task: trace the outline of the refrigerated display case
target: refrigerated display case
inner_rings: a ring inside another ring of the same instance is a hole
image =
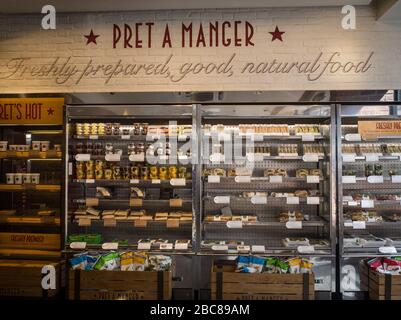
[[[199,235],[200,255],[209,258],[209,262],[203,262],[202,267],[207,270],[211,270],[210,261],[220,258],[234,259],[238,255],[278,256],[283,257],[310,257],[315,264],[313,270],[316,277],[315,289],[330,294],[335,288],[336,213],[335,172],[336,168],[335,113],[332,105],[299,105],[233,104],[231,105],[202,105],[199,112],[198,127],[202,126],[202,131],[198,132],[198,138],[201,143],[201,163],[198,174],[202,176]]]
[[[152,255],[166,255],[172,257],[174,278],[180,278],[184,281],[174,283],[176,288],[192,290],[192,256],[196,248],[195,229],[195,216],[196,204],[193,196],[196,180],[192,158],[197,156],[192,151],[193,113],[195,108],[191,105],[153,105],[149,106],[127,105],[102,105],[84,106],[72,105],[67,107],[67,116],[68,128],[66,137],[68,144],[68,153],[66,159],[68,194],[66,201],[66,252],[70,258],[75,254],[88,250],[104,253],[111,249],[119,252],[130,251],[134,252],[145,251]]]
[[[357,294],[361,289],[359,266],[360,261],[365,258],[396,256],[401,249],[400,234],[401,209],[400,205],[401,197],[401,106],[396,104],[379,104],[375,103],[364,105],[339,105],[337,109],[338,161],[338,193],[339,229],[340,291],[347,294]]]

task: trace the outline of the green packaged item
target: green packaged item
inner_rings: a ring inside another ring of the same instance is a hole
[[[118,243],[121,247],[121,245],[125,246],[129,244],[129,241],[126,239],[121,240],[115,239],[111,242],[116,243]]]
[[[281,260],[277,260],[277,269],[276,269],[278,273],[287,273],[289,268],[289,264],[286,262]]]
[[[268,257],[265,262],[265,272],[270,273],[276,273],[277,258],[272,257]]]
[[[106,270],[110,271],[120,269],[120,256],[118,252],[111,252],[100,257],[97,261],[93,268],[96,270]]]
[[[84,239],[83,241],[89,244],[99,244],[103,243],[102,235],[100,234],[86,234],[88,235],[84,235]]]

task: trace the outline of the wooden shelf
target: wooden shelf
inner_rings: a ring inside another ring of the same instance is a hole
[[[0,191],[11,191],[9,192],[18,191],[32,190],[41,191],[58,191],[62,190],[60,185],[56,185],[34,184],[0,184]]]
[[[53,159],[61,159],[62,157],[62,152],[58,152],[54,150],[50,150],[46,152],[34,151],[32,150],[24,152],[15,151],[7,150],[9,151],[4,151],[0,152],[0,159]]]

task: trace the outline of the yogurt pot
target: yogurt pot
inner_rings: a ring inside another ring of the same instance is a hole
[[[7,151],[7,149],[8,141],[0,141],[0,151]]]
[[[13,173],[6,173],[6,180],[7,184],[14,184],[15,174]]]
[[[61,144],[55,144],[54,147],[55,151],[57,152],[61,152]]]
[[[31,183],[31,174],[27,173],[23,174],[23,182],[24,184],[28,184]]]
[[[40,174],[38,173],[32,173],[31,175],[30,173],[31,183],[34,184],[39,184],[40,178]]]
[[[14,176],[14,183],[17,184],[22,184],[23,182],[23,174],[21,173],[15,173]]]
[[[41,151],[44,152],[49,150],[50,146],[50,141],[41,141],[40,146]]]
[[[32,150],[35,151],[40,151],[41,141],[32,141]]]
[[[29,145],[18,145],[17,147],[17,151],[21,152],[28,151],[29,151]]]
[[[11,151],[17,151],[17,147],[19,146],[16,145],[10,145],[9,148]]]

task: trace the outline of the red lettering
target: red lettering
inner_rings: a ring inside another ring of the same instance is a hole
[[[213,47],[213,35],[214,33],[215,45],[217,48],[218,46],[218,27],[219,23],[217,22],[214,23],[216,24],[209,23],[209,46],[212,47]]]
[[[113,25],[113,48],[116,48],[116,45],[119,41],[121,37],[121,31],[118,25],[114,24]]]
[[[142,40],[139,39],[139,27],[143,24],[141,23],[136,23],[135,26],[135,34],[136,38],[135,45],[136,48],[142,48]]]
[[[204,48],[206,45],[205,38],[202,25],[201,23],[200,26],[197,39],[196,46],[197,48],[202,43]]]
[[[253,25],[246,21],[245,24],[245,46],[254,46],[254,43],[251,41],[254,33]]]
[[[182,46],[184,49],[185,45],[185,37],[187,32],[189,32],[189,47],[192,47],[192,23],[190,23],[187,27],[183,22],[182,25]]]
[[[226,28],[230,28],[231,26],[230,22],[226,21],[222,23],[222,42],[223,46],[227,47],[228,46],[231,44],[231,40],[230,38],[226,38]]]
[[[234,37],[235,41],[234,39],[235,46],[241,46],[241,39],[242,38],[238,37],[238,25],[241,24],[241,21],[235,21],[234,24]]]
[[[169,31],[168,24],[166,24],[163,40],[162,45],[163,49],[166,45],[167,44],[170,48],[172,47],[170,34]]]
[[[126,24],[124,24],[124,48],[128,48],[126,47],[132,48],[132,44],[131,46],[130,42],[132,35],[132,30],[130,26]]]
[[[152,22],[148,23],[146,23],[146,26],[148,26],[148,48],[151,48],[152,46],[151,36],[152,32],[152,26],[155,24]]]

